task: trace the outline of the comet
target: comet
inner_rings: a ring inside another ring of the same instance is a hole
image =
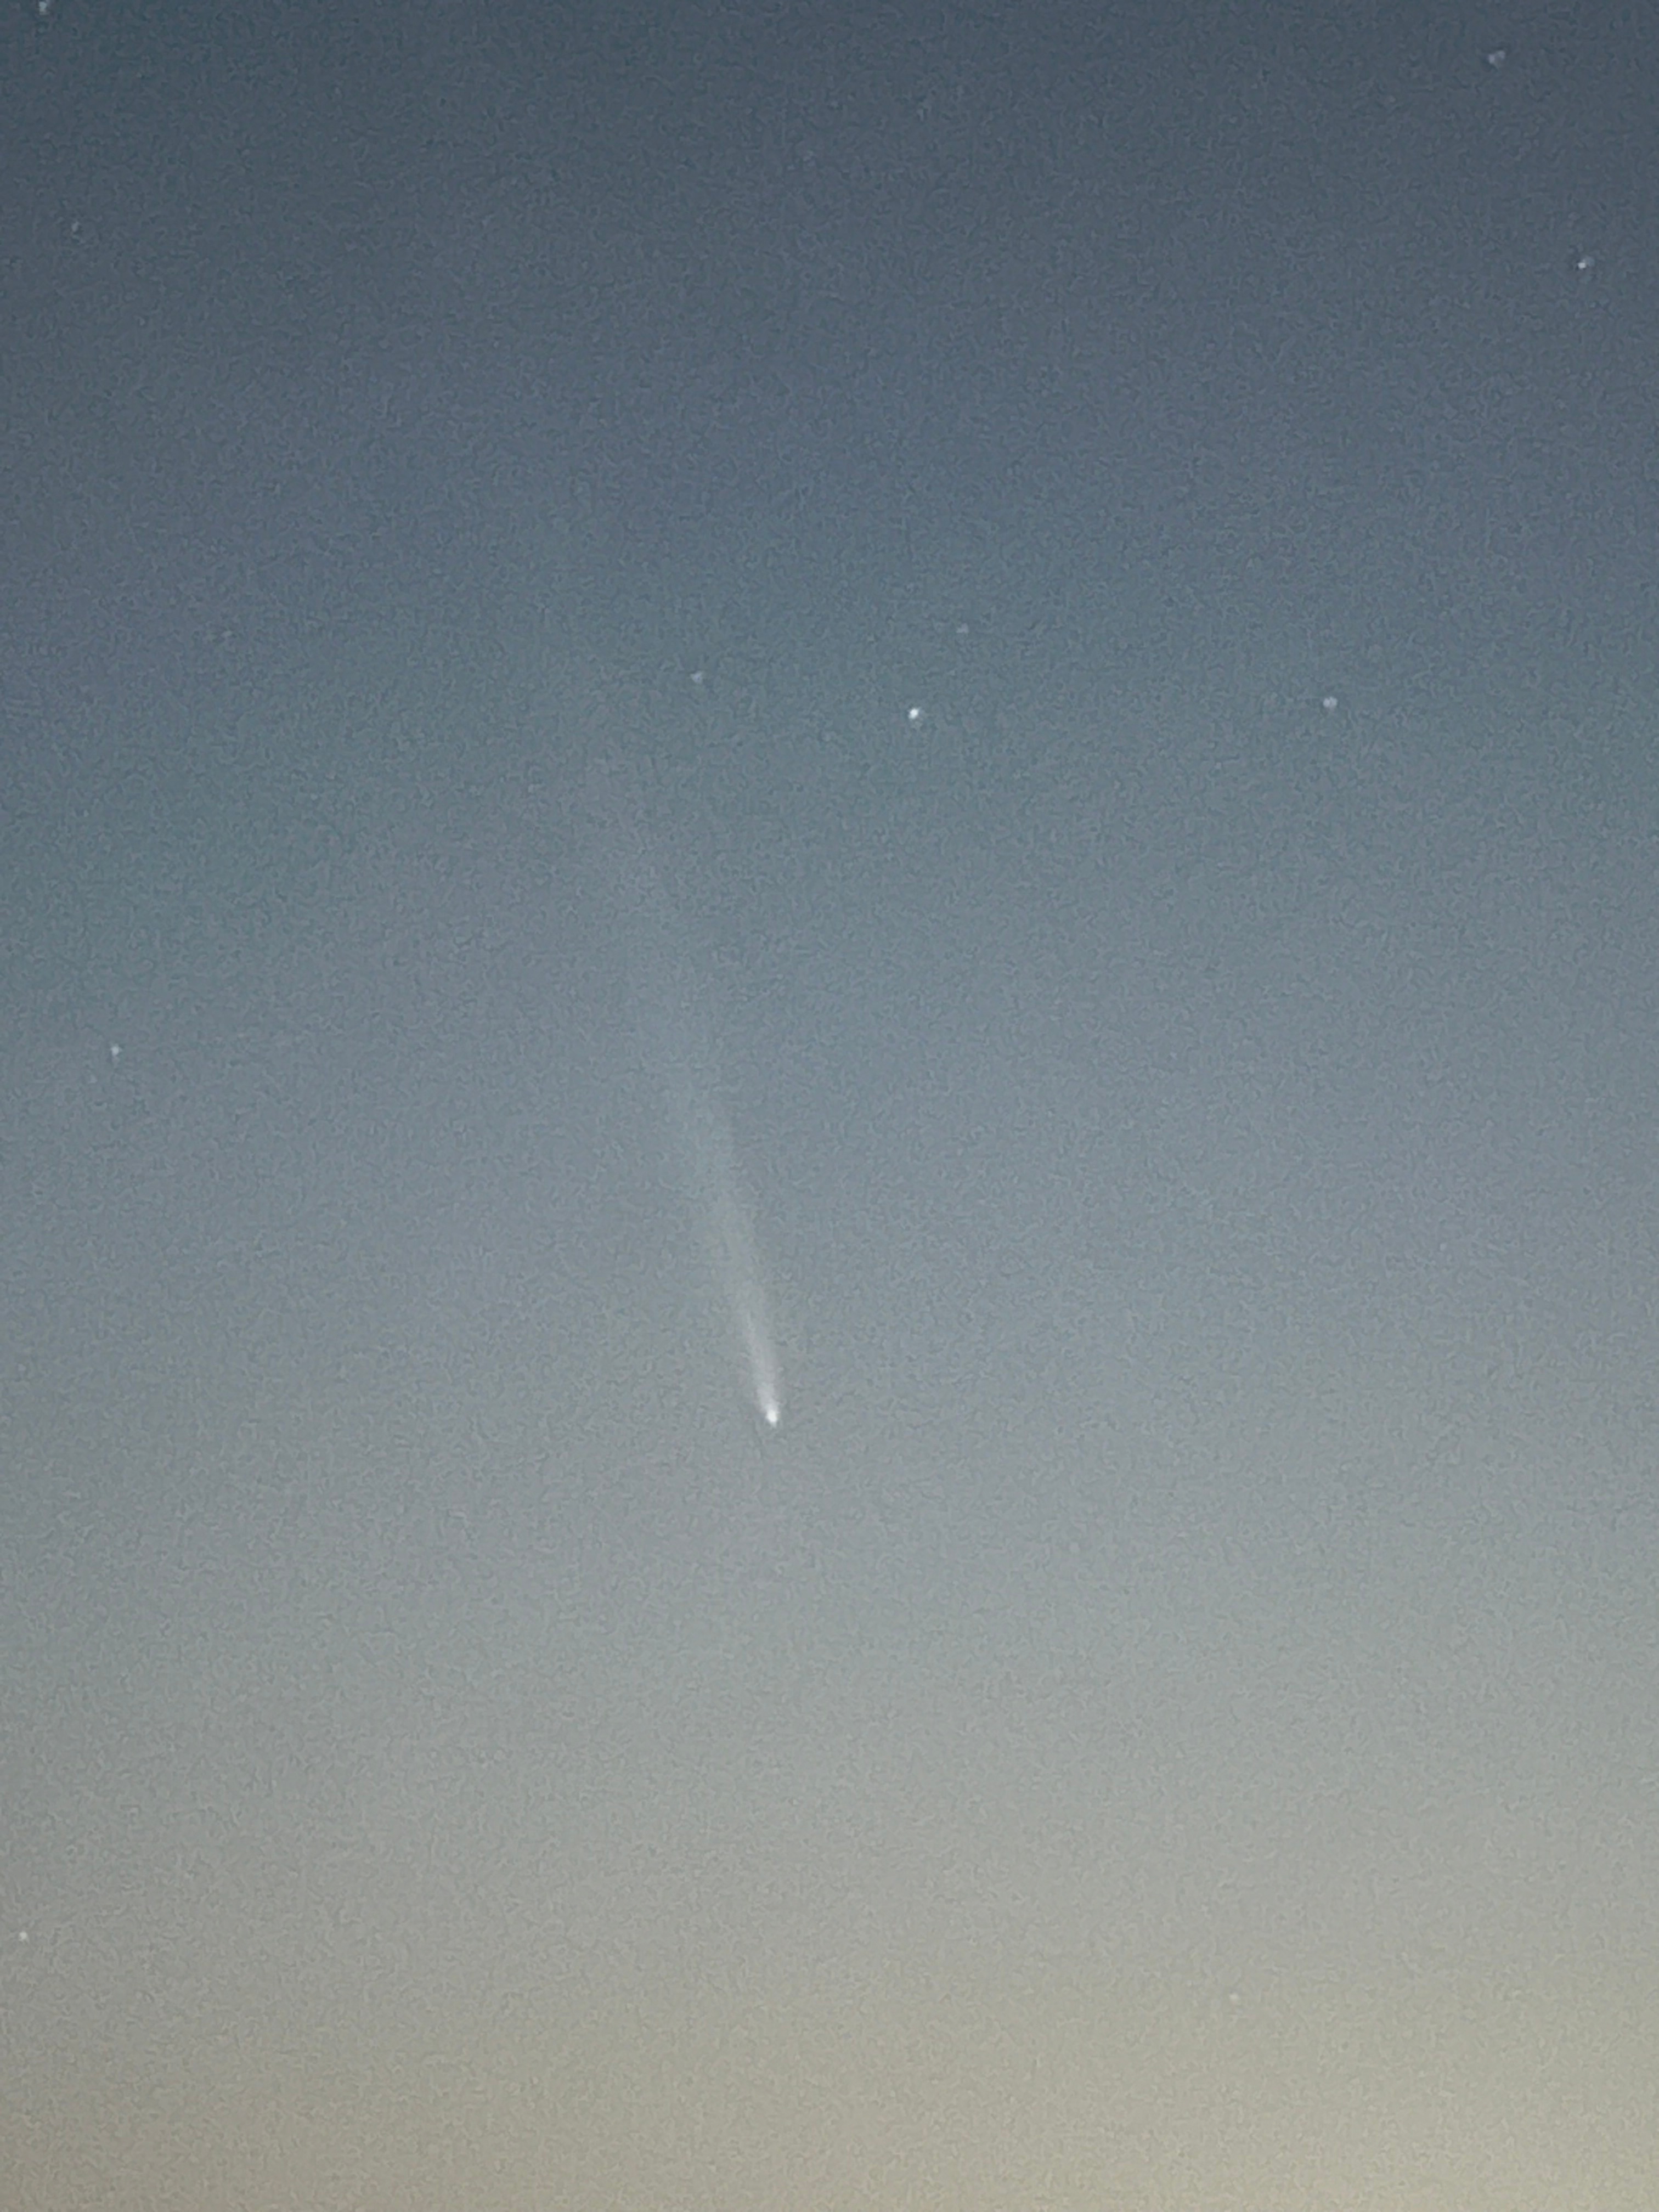
[[[781,1370],[753,1213],[738,1169],[730,1122],[715,1071],[713,1031],[685,948],[686,934],[654,856],[636,783],[626,763],[607,756],[589,767],[589,794],[610,890],[617,908],[643,1041],[661,1089],[694,1214],[701,1225],[713,1276],[722,1295],[753,1407],[768,1432],[778,1430],[783,1413]]]

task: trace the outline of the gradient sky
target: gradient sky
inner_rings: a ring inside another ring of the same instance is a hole
[[[44,2212],[1650,2212],[1659,2194],[1659,47],[1647,12],[1615,7],[386,5],[136,8],[43,0],[0,24],[0,2198]],[[674,1122],[683,1066],[636,1011],[654,988],[695,1014],[696,1096],[724,1121],[775,1316],[786,1414],[763,1431]],[[595,817],[594,763],[626,775],[653,895]]]

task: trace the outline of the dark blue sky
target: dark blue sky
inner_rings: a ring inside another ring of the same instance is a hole
[[[1656,605],[1659,58],[1645,18],[1613,9],[104,9],[60,0],[0,26],[0,2161],[34,2206],[762,2209],[1643,2206],[1659,2008],[1655,1323],[1659,1215],[1659,607]]]

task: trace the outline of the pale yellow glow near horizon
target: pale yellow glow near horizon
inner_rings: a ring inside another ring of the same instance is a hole
[[[509,2208],[720,2206],[726,2212],[853,2212],[897,2204],[961,2212],[1199,2212],[1270,2204],[1279,2212],[1511,2212],[1517,2204],[1644,2212],[1655,2200],[1650,2083],[1659,2077],[1659,1995],[1458,1974],[1362,1990],[1307,1979],[1211,1992],[1152,1979],[1114,1984],[1035,1972],[1003,1984],[964,1974],[724,1992],[709,1986],[594,2005],[562,2019],[404,2039],[395,2029],[298,2049],[253,2027],[239,2048],[151,2050],[120,2066],[69,2076],[7,2160],[33,2212],[70,2212],[107,2198],[193,2212],[306,2204],[316,2212],[509,2212]]]

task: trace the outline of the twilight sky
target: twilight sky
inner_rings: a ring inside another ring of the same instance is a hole
[[[389,4],[134,7],[30,0],[0,32],[0,2175],[35,2212],[1646,2212],[1659,2186],[1659,41],[1645,11],[1604,6]],[[757,1331],[782,1375],[776,1432],[757,1416]]]

